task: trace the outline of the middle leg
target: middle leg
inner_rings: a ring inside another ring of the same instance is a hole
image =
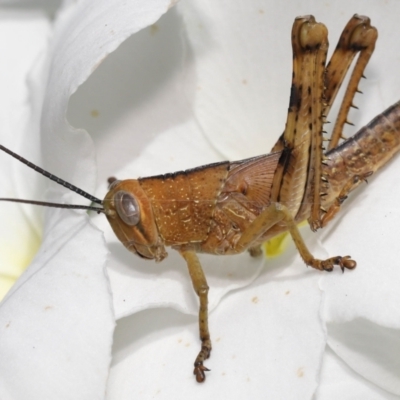
[[[327,271],[332,271],[334,266],[339,265],[343,272],[345,268],[352,269],[356,267],[356,262],[348,256],[337,256],[322,260],[315,258],[308,249],[291,214],[286,207],[278,203],[272,203],[253,221],[243,233],[236,245],[235,250],[239,253],[250,247],[261,238],[270,228],[279,223],[284,224],[291,236],[304,262],[315,269]]]

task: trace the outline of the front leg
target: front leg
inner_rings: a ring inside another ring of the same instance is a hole
[[[261,239],[266,232],[275,225],[279,223],[284,225],[290,233],[295,244],[302,258],[306,264],[318,270],[331,271],[333,270],[334,265],[339,265],[343,272],[345,268],[352,269],[356,267],[356,262],[348,256],[338,256],[329,258],[325,260],[316,259],[309,251],[302,237],[292,216],[286,207],[278,203],[272,203],[253,221],[243,233],[236,245],[235,250],[239,253],[252,246]]]
[[[210,370],[202,364],[208,358],[209,358],[212,347],[210,337],[208,325],[208,294],[209,288],[202,268],[196,253],[196,252],[188,247],[183,246],[178,250],[187,263],[188,268],[194,289],[200,301],[199,314],[199,330],[201,342],[201,349],[194,363],[194,374],[198,383],[204,382],[206,378],[205,372]]]

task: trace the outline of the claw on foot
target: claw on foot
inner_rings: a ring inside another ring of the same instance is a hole
[[[355,268],[357,264],[356,261],[352,260],[350,256],[347,256],[343,257],[339,257],[339,265],[343,273],[346,267],[348,269],[353,269]]]
[[[196,381],[199,383],[201,383],[205,381],[206,377],[205,372],[211,371],[201,363],[196,363],[195,366],[193,373],[196,377]]]
[[[343,273],[345,269],[354,269],[357,265],[356,261],[352,260],[351,256],[347,256],[341,257],[342,256],[338,256],[322,261],[321,265],[323,270],[328,272],[332,272],[334,265],[339,265]]]
[[[256,246],[254,247],[250,247],[248,250],[249,253],[251,257],[258,257],[262,255],[262,253],[261,246]]]

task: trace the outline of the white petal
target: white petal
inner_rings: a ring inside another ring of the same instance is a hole
[[[23,147],[23,141],[21,137],[29,120],[30,110],[27,100],[28,96],[28,89],[26,85],[26,80],[33,63],[45,46],[49,30],[49,23],[46,17],[39,13],[27,13],[22,11],[18,13],[3,10],[0,14],[0,44],[2,49],[3,59],[0,65],[0,106],[2,113],[0,120],[0,143],[19,153]],[[2,222],[0,226],[0,300],[30,262],[38,248],[40,239],[39,218],[32,219],[28,208],[15,204],[2,202],[0,206],[0,218]],[[27,182],[36,181],[37,177],[35,173],[30,174],[26,167],[20,169],[20,164],[2,151],[0,157],[0,174],[1,188],[0,197],[11,197],[28,198],[36,192],[32,193],[27,190]]]
[[[397,199],[400,194],[394,193],[393,182],[396,178],[398,169],[400,165],[400,158],[396,158],[385,168],[370,179],[368,185],[361,187],[354,192],[340,218],[323,233],[323,242],[330,253],[335,254],[339,251],[343,253],[350,253],[358,263],[356,270],[343,274],[338,273],[323,277],[322,286],[327,293],[325,312],[328,322],[346,322],[358,317],[365,318],[387,327],[400,329],[400,312],[397,305],[400,300],[400,292],[396,290],[397,284],[400,280],[400,271],[398,267],[397,241],[396,232],[400,218],[400,212]],[[384,192],[389,195],[383,197]]]
[[[331,350],[328,347],[324,356],[321,375],[321,382],[316,393],[315,398],[319,400],[333,400],[340,399],[345,400],[364,399],[385,400],[398,400],[399,397],[389,393],[377,387],[370,382],[364,379],[352,370]]]
[[[189,74],[192,78],[190,85],[194,87],[195,83],[192,73],[193,67],[183,65],[185,55],[182,34],[182,17],[174,7],[158,21],[129,38],[101,64],[71,98],[68,113],[68,119],[74,126],[85,127],[92,136],[96,146],[96,154],[99,172],[99,184],[105,184],[108,177],[116,175],[120,179],[134,178],[173,171],[184,168],[197,167],[199,164],[216,161],[217,154],[202,156],[205,147],[195,149],[198,142],[197,136],[193,139],[194,145],[190,146],[191,136],[198,132],[190,105],[191,101],[184,89],[184,80]],[[176,126],[180,130],[178,139],[171,142],[155,157],[149,163],[143,156],[143,151],[163,132],[173,131]],[[122,171],[138,157],[147,163],[138,170],[134,176],[126,174]],[[188,122],[188,130],[185,132],[183,127]],[[104,188],[98,195],[105,196]]]
[[[400,163],[398,155],[390,164],[370,179],[369,184],[358,189],[345,204],[340,217],[322,235],[324,245],[331,254],[351,254],[358,263],[357,269],[342,277],[338,274],[323,278],[322,288],[326,291],[324,317],[328,323],[329,343],[334,351],[359,374],[379,386],[393,393],[400,394],[400,368],[394,356],[400,346],[399,336],[400,330],[398,305],[400,300],[398,285],[400,281],[396,234],[400,218],[398,203],[400,192],[394,183],[397,179],[397,173]],[[374,77],[363,91],[369,94],[372,90],[372,96],[368,95],[368,100],[362,99],[369,119],[399,97],[398,87],[400,83],[396,71],[397,60],[387,60],[386,55],[400,52],[400,46],[393,38],[394,21],[390,19],[378,20],[372,19],[379,31],[378,45],[372,60],[373,64],[366,72]],[[392,7],[399,6],[393,2]]]
[[[56,210],[51,217],[52,225],[47,227],[48,231],[41,249],[34,262],[16,284],[3,302],[0,311],[0,397],[6,399],[25,399],[29,398],[52,399],[101,399],[104,393],[110,359],[110,349],[114,323],[113,311],[110,296],[104,296],[109,290],[104,274],[106,254],[101,233],[91,226],[87,219],[76,213]]]
[[[397,200],[400,195],[393,187],[393,183],[397,178],[397,172],[400,165],[398,157],[386,168],[371,179],[369,185],[359,189],[350,200],[342,218],[324,234],[328,237],[323,243],[331,254],[350,253],[358,263],[357,269],[341,276],[337,274],[323,278],[321,285],[326,292],[324,312],[324,317],[328,323],[329,343],[334,351],[357,372],[377,385],[393,393],[400,394],[400,370],[396,355],[400,346],[400,315],[398,307],[400,296],[398,289],[400,278],[400,271],[398,267],[398,258],[396,233],[400,219],[400,213]],[[391,193],[383,197],[382,193]]]
[[[49,78],[47,84],[47,90],[44,100],[44,111],[42,127],[44,137],[45,159],[45,166],[56,175],[62,171],[64,179],[88,190],[93,192],[95,184],[94,178],[95,174],[94,151],[91,140],[86,132],[73,130],[66,122],[65,117],[69,97],[88,77],[100,64],[108,54],[117,48],[127,37],[154,22],[170,7],[170,0],[136,0],[128,2],[120,2],[98,1],[95,8],[92,2],[87,0],[72,5],[58,21],[56,25],[56,34],[52,44],[53,48],[53,55],[49,65]],[[60,84],[64,89],[60,92]]]
[[[36,261],[9,294],[1,309],[1,323],[3,327],[1,367],[3,397],[24,398],[32,396],[43,399],[64,398],[103,398],[105,389],[114,319],[110,302],[111,295],[103,268],[106,260],[105,245],[99,233],[90,226],[83,215],[70,213],[60,210],[49,214],[46,238]],[[105,1],[96,3],[95,9],[92,2],[87,1],[72,5],[61,14],[55,25],[56,36],[52,43],[53,51],[47,65],[48,71],[38,68],[31,83],[34,88],[34,109],[40,112],[44,98],[41,126],[44,160],[43,165],[49,170],[89,190],[95,186],[95,168],[92,143],[87,134],[73,131],[65,121],[65,117],[69,96],[87,77],[101,60],[130,34],[155,21],[171,4],[167,1],[135,1],[128,3],[111,4]],[[33,123],[31,145],[37,142],[39,130]],[[53,191],[50,197],[60,199],[59,191]],[[37,113],[33,118],[35,122],[40,119]]]

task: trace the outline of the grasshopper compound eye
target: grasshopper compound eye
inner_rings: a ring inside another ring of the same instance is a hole
[[[132,226],[137,225],[140,220],[140,208],[135,198],[129,193],[121,190],[116,193],[114,197],[115,205],[117,212],[119,216],[127,225]]]

